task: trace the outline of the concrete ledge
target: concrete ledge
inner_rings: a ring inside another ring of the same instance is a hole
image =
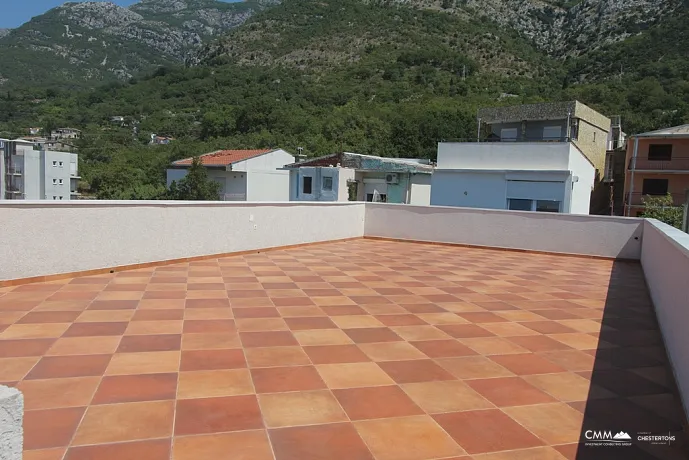
[[[23,451],[23,418],[24,402],[22,393],[16,389],[0,385],[0,460],[21,460]]]

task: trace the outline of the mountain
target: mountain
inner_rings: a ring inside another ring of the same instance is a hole
[[[6,28],[0,28],[0,38],[1,38],[7,35],[11,32],[12,29]]]
[[[252,14],[273,3],[265,0],[254,0],[238,3],[228,3],[212,0],[143,0],[126,8],[107,2],[71,2],[50,10],[0,38],[0,55],[3,59],[3,65],[0,69],[0,85],[10,88],[31,86],[92,86],[104,81],[125,80],[164,64],[181,63],[194,55],[195,51],[202,43],[244,23]]]

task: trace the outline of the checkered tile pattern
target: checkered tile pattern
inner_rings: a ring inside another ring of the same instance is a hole
[[[280,460],[575,459],[582,429],[680,431],[682,416],[640,265],[592,259],[386,241],[357,240],[0,289],[0,382],[20,388],[25,396],[25,460],[145,459],[154,460],[276,459]],[[620,458],[684,458],[682,438],[669,448],[631,447]],[[601,458],[618,458],[606,450]]]

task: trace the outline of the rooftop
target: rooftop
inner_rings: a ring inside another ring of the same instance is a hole
[[[407,159],[388,157],[383,157],[347,152],[342,152],[306,160],[284,166],[288,169],[293,169],[303,167],[341,167],[361,170],[395,172],[433,173],[433,166],[430,161],[426,162],[418,159]]]
[[[200,156],[201,161],[204,166],[226,166],[271,152],[273,149],[254,149],[252,150],[220,150],[206,154]],[[192,164],[193,158],[187,158],[173,162],[173,165],[178,166],[188,166]]]
[[[611,120],[593,109],[578,101],[567,101],[565,102],[553,102],[515,105],[495,107],[488,107],[479,109],[477,115],[481,122],[486,124],[549,120],[565,120],[569,117],[581,119],[608,132],[611,127]]]
[[[631,137],[689,137],[689,124],[683,125],[661,129],[644,133],[634,135]]]
[[[385,204],[128,202],[0,203],[8,228],[0,259],[15,262],[0,265],[0,381],[24,392],[24,459],[107,459],[390,460],[608,459],[686,459],[688,443],[683,430],[687,388],[686,273],[689,268],[689,237],[654,220]],[[631,434],[630,446],[586,446],[589,429]],[[669,444],[654,445],[637,438],[644,433],[675,437]],[[68,223],[88,230],[57,235],[46,230]]]

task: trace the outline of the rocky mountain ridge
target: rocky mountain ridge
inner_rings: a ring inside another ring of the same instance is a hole
[[[81,86],[110,80],[127,79],[161,65],[181,62],[193,55],[200,45],[242,24],[255,12],[267,6],[265,1],[249,1],[237,3],[227,3],[214,0],[145,0],[125,8],[109,2],[71,2],[55,8],[19,27],[10,31],[0,39],[0,54],[7,64],[0,71],[0,83],[10,86],[29,83],[40,85],[49,80]]]

